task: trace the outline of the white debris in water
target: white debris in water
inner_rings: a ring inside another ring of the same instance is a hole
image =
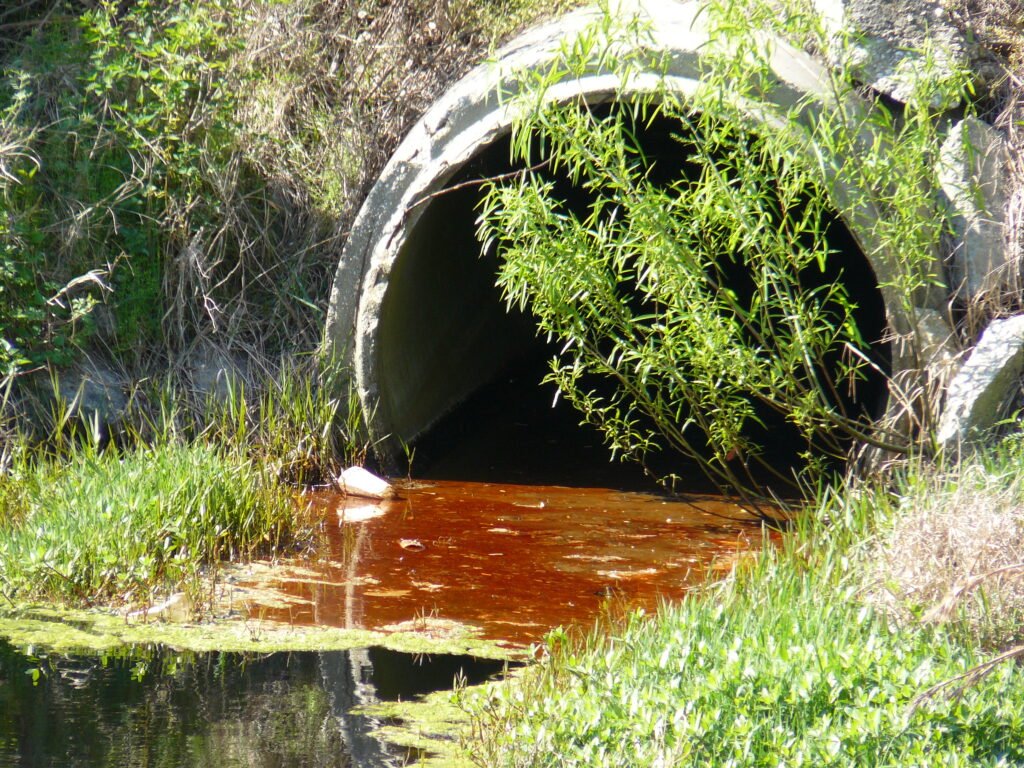
[[[652,567],[626,571],[620,570],[603,570],[595,571],[598,575],[615,580],[636,578],[658,574],[659,569]]]
[[[386,481],[360,467],[350,467],[342,472],[335,481],[343,494],[376,499],[386,499],[393,498],[395,494],[394,488]]]

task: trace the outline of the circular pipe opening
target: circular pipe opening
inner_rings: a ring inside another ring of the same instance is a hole
[[[523,169],[510,162],[510,141],[507,135],[482,148],[443,188],[428,199],[394,260],[381,306],[376,348],[379,367],[379,400],[400,443],[417,449],[413,472],[426,477],[470,480],[640,487],[650,483],[638,467],[610,464],[597,430],[583,424],[570,405],[558,402],[553,385],[539,386],[557,347],[538,337],[532,318],[515,309],[507,310],[494,280],[498,261],[494,253],[482,254],[475,233],[482,181]],[[842,395],[844,410],[873,417],[884,407],[889,358],[885,305],[869,262],[838,215],[827,220],[827,239],[834,254],[825,271],[809,270],[799,276],[806,289],[841,280],[857,307],[855,319],[877,368]],[[663,185],[694,172],[680,123],[664,117],[633,128],[649,162],[649,179]],[[754,437],[766,445],[776,467],[786,473],[800,466],[798,432],[775,413],[759,413],[766,426]],[[590,200],[564,178],[551,177],[568,209],[582,215]],[[741,297],[750,295],[754,284],[740,263],[731,263],[727,271],[728,287]],[[678,465],[678,457],[652,456],[655,471],[674,472],[703,485],[697,469]],[[607,114],[615,107],[605,104],[594,109]]]
[[[523,72],[547,72],[559,63],[560,49],[601,18],[596,9],[584,9],[528,32],[453,86],[409,132],[365,201],[341,256],[330,304],[324,342],[330,354],[350,360],[373,447],[385,468],[398,466],[408,445],[417,444],[428,454],[430,435],[446,416],[503,373],[514,376],[513,361],[541,357],[529,318],[506,314],[493,282],[495,264],[479,257],[473,234],[479,190],[462,183],[508,170],[507,137],[517,109],[506,97],[521,87]],[[709,38],[698,3],[673,0],[637,0],[634,7],[650,24],[649,48],[666,54],[667,71],[636,73],[625,88],[619,78],[599,68],[569,76],[548,90],[546,98],[557,103],[598,103],[666,89],[686,98],[697,92],[702,71],[701,57]],[[866,339],[883,339],[886,328],[908,334],[905,297],[894,294],[892,256],[873,234],[874,206],[837,177],[826,180],[837,209],[858,201],[853,219],[833,222],[833,243],[842,256],[844,282],[861,304],[858,322]],[[822,65],[779,40],[769,40],[774,81],[747,109],[753,130],[770,130],[798,110],[800,120],[812,121],[835,106]],[[919,363],[894,346],[890,365],[892,376],[911,385],[920,378]],[[887,408],[885,387],[878,381],[857,391],[858,407]],[[879,343],[873,350],[883,371],[890,351]],[[921,307],[939,306],[931,293],[913,299]],[[864,106],[851,97],[843,113],[855,113]],[[651,136],[652,147],[666,137]]]

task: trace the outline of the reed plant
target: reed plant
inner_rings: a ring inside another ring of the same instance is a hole
[[[272,368],[247,375],[224,371],[215,391],[183,387],[179,378],[171,375],[156,378],[135,389],[118,438],[122,443],[137,444],[187,440],[222,446],[241,451],[289,486],[307,486],[331,482],[342,468],[365,462],[369,449],[363,425],[362,410],[347,367],[316,355],[285,356]]]
[[[207,400],[205,420],[210,426],[203,430],[203,439],[225,439],[224,428],[236,430],[231,442],[244,445],[251,454],[259,456],[285,482],[296,486],[331,482],[344,467],[365,464],[369,447],[365,439],[361,406],[352,384],[350,372],[341,365],[311,358],[307,361],[292,360],[283,364],[247,397],[244,386],[232,387],[224,401]]]
[[[98,416],[62,399],[56,377],[49,388],[55,393],[50,409],[40,415],[37,432],[26,435],[4,407],[0,462],[0,591],[12,605],[41,599],[76,604],[144,603],[155,595],[185,589],[198,611],[202,608],[204,587],[212,583],[218,562],[284,553],[311,543],[311,528],[296,493],[301,486],[331,479],[341,466],[359,460],[362,447],[358,404],[345,383],[343,368],[312,359],[282,364],[273,377],[252,379],[251,394],[241,379],[230,378],[221,392],[180,391],[170,375],[133,391],[126,412],[116,424],[101,424]]]

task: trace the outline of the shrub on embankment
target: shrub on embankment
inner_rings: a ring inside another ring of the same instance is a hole
[[[953,624],[919,624],[920,606],[909,602],[897,618],[872,598],[891,575],[879,569],[879,540],[891,556],[893,524],[911,506],[927,506],[937,483],[931,471],[921,469],[907,473],[893,491],[881,489],[849,489],[831,496],[779,550],[769,548],[753,563],[678,605],[665,606],[654,616],[633,616],[626,625],[577,643],[556,632],[548,641],[549,657],[523,675],[471,704],[479,727],[473,749],[487,766],[822,766],[1003,766],[1024,764],[1024,675],[1011,656],[1005,663],[983,666],[993,657],[991,623],[975,621],[975,607],[952,611]],[[974,466],[968,474],[985,471],[996,494],[1014,493],[1019,506],[1020,453],[1016,458],[1001,457],[998,468]],[[1020,623],[997,638],[998,648],[1020,635]],[[949,473],[941,485],[950,493],[964,476]]]
[[[527,0],[453,3],[326,0],[211,0],[66,3],[61,0],[38,0],[0,11],[0,367],[0,375],[46,363],[65,365],[85,350],[111,355],[135,377],[179,363],[205,344],[269,367],[282,351],[317,347],[339,251],[360,203],[396,143],[444,86],[497,41],[540,14],[555,12],[565,5]]]

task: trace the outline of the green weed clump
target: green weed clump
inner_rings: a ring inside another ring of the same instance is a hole
[[[831,528],[816,525],[797,534],[779,551],[767,550],[756,564],[696,598],[664,608],[654,617],[635,616],[611,636],[595,635],[580,647],[557,633],[549,639],[549,657],[519,680],[496,688],[474,704],[481,735],[481,764],[491,766],[840,766],[1014,766],[1024,762],[1024,677],[1016,666],[1004,664],[959,697],[925,693],[933,686],[962,674],[979,662],[973,650],[939,627],[897,626],[862,600],[865,552],[875,507],[892,511],[892,496],[865,492],[830,506]]]
[[[0,72],[0,134],[16,137],[18,150],[0,187],[4,226],[0,231],[0,270],[13,275],[0,321],[8,367],[15,364],[70,361],[75,347],[95,331],[92,310],[102,303],[111,309],[104,340],[119,353],[139,352],[138,346],[165,340],[160,323],[168,304],[164,286],[176,289],[180,280],[164,274],[169,260],[194,240],[194,233],[214,225],[218,195],[210,169],[228,166],[232,149],[231,129],[232,91],[222,69],[235,40],[227,28],[228,7],[225,2],[165,4],[140,1],[127,7],[101,2],[75,16],[39,7],[40,18],[31,34],[11,45]],[[208,277],[215,277],[217,253],[191,254]],[[223,233],[221,251],[238,251],[237,239]]]
[[[198,588],[203,575],[219,561],[278,551],[302,536],[295,503],[287,489],[243,456],[200,445],[168,445],[120,452],[111,448],[101,454],[83,448],[63,462],[23,455],[0,481],[0,488],[19,487],[19,494],[0,493],[0,589],[9,601],[54,600],[79,604],[136,603],[161,592]]]

